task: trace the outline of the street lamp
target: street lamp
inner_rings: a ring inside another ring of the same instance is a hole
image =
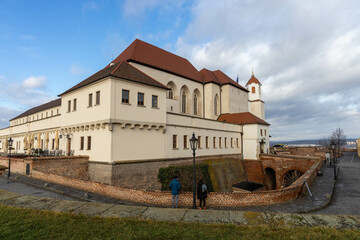
[[[198,139],[196,138],[194,133],[193,132],[192,137],[190,140],[189,139],[191,148],[193,151],[193,209],[196,209],[196,178],[195,161],[195,152],[197,148]]]
[[[336,145],[334,141],[332,141],[330,145],[331,148],[333,152],[333,157],[334,173],[334,180],[338,179],[337,178],[336,173],[336,166],[335,153],[335,149]]]
[[[10,169],[11,155],[11,150],[13,142],[13,139],[10,137],[9,141],[8,139],[9,149],[9,161],[8,174],[7,178],[11,177],[10,176]]]

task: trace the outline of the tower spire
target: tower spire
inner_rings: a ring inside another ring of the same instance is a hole
[[[252,66],[252,76],[254,76],[254,68]]]

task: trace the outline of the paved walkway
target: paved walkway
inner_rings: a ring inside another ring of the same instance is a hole
[[[316,212],[316,213],[327,214],[353,214],[360,215],[360,160],[356,152],[345,152],[343,158],[341,158],[338,164],[339,168],[339,172],[337,181],[333,197],[331,204],[327,207],[323,209]]]
[[[308,226],[325,226],[337,228],[360,228],[360,216],[328,215],[297,214],[262,212],[246,212],[238,211],[206,210],[182,209],[160,208],[140,206],[133,206],[113,204],[108,204],[78,201],[63,200],[40,197],[29,196],[11,192],[0,190],[0,204],[11,206],[28,208],[42,210],[46,210],[79,214],[90,216],[111,217],[120,217],[118,218],[129,217],[139,219],[147,219],[163,221],[182,222],[222,223],[227,223],[258,226],[260,225],[283,226],[293,227]]]

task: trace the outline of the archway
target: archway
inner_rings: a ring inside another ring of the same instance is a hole
[[[274,169],[270,168],[265,168],[265,171],[264,184],[267,190],[272,190],[276,189],[276,173]]]
[[[303,173],[297,170],[291,170],[287,172],[286,172],[283,177],[282,180],[282,187],[287,187],[289,186],[299,178],[300,178],[300,175],[301,177]]]

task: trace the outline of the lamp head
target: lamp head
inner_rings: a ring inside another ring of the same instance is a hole
[[[191,148],[193,151],[197,149],[197,147],[198,139],[196,138],[194,133],[193,132],[192,137],[189,141],[190,141],[190,144]]]
[[[13,142],[13,140],[10,136],[10,139],[8,141],[9,146],[11,149]]]

